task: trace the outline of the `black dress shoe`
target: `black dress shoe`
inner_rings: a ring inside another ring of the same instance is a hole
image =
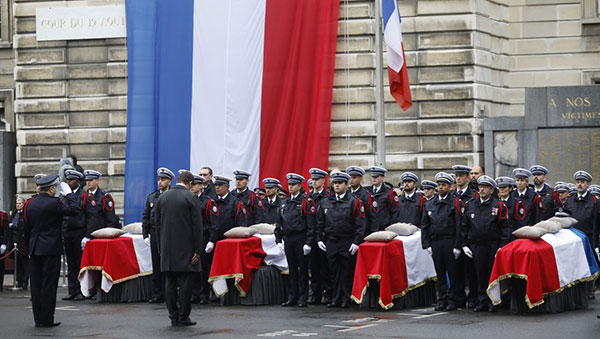
[[[160,297],[155,297],[157,298],[151,298],[153,299],[149,300],[149,303],[153,304],[156,303],[160,303],[164,302],[164,299]]]
[[[492,313],[497,313],[498,309],[498,306],[493,305],[489,307],[489,312]]]
[[[331,298],[325,297],[325,296],[321,298],[321,304],[326,305],[331,304],[329,303],[333,303],[332,302]]]
[[[81,301],[85,300],[85,297],[80,293],[79,293],[72,299],[75,301]]]
[[[193,297],[192,297],[190,301],[192,305],[193,304],[199,304],[201,300],[200,297],[195,296]]]
[[[292,300],[289,300],[281,304],[282,308],[283,307],[295,306],[296,305],[296,301]]]
[[[315,296],[309,296],[307,302],[307,303],[313,305],[311,304],[315,304],[318,302],[316,301],[321,299],[319,298],[317,299]]]
[[[348,308],[350,307],[350,303],[345,301],[346,302],[342,302],[341,304],[341,308]]]
[[[61,300],[66,301],[72,300],[76,298],[74,297],[78,296],[76,294],[72,294],[61,298]]]
[[[207,299],[201,298],[203,299],[200,299],[199,303],[200,305],[204,305],[209,303],[209,300]]]
[[[443,305],[443,304],[441,305],[437,305],[434,309],[434,311],[445,311],[447,307],[447,305]]]
[[[41,328],[54,327],[58,326],[62,323],[60,322],[54,322],[52,323],[47,323],[39,324],[35,324],[35,327],[43,327]]]
[[[176,326],[195,326],[197,323],[198,322],[192,321],[188,318],[186,318],[186,319],[178,321]]]
[[[336,308],[340,306],[339,304],[335,303],[329,303],[328,305],[327,303],[327,308]]]
[[[467,304],[467,308],[470,309],[475,309],[477,305],[475,304],[477,303],[472,302],[468,302]]]
[[[445,311],[452,312],[452,311],[456,311],[457,309],[457,307],[455,305],[451,304],[450,304],[446,307]]]
[[[484,312],[488,311],[488,309],[487,305],[483,305],[481,304],[477,306],[476,306],[473,311],[476,312]]]
[[[307,303],[305,302],[298,302],[298,305],[297,306],[301,308],[307,307]]]

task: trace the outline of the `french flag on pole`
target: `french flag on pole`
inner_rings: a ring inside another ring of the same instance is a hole
[[[412,106],[412,99],[410,91],[410,86],[408,76],[402,37],[401,22],[401,18],[396,0],[382,0],[382,14],[384,22],[384,39],[386,44],[387,50],[388,71],[390,90],[391,94],[401,107],[405,111]]]
[[[263,177],[277,177],[285,184],[286,172],[307,173],[310,167],[328,168],[330,122],[339,6],[339,0],[126,0],[129,68],[125,186],[125,223],[141,220],[146,195],[156,189],[156,168],[164,166],[174,171],[185,168],[198,173],[203,166],[210,166],[215,174],[230,176],[235,168],[252,172],[249,185],[251,189],[258,186]]]

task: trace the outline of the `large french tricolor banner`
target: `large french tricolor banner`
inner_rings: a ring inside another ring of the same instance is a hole
[[[574,228],[568,228],[553,234],[545,234],[538,240],[518,239],[501,248],[497,253],[487,292],[492,302],[496,305],[501,303],[501,296],[507,289],[505,280],[509,278],[519,278],[527,281],[525,300],[530,309],[545,302],[543,298],[549,294],[558,293],[578,283],[589,281],[598,276],[599,269],[594,252],[585,234]]]
[[[401,17],[396,0],[382,0],[382,15],[384,23],[384,39],[386,44],[387,52],[388,71],[390,91],[391,94],[404,111],[408,109],[412,106],[412,100],[403,43],[401,25]]]
[[[215,174],[230,176],[235,168],[251,172],[250,187],[256,187],[263,177],[276,177],[284,182],[286,172],[306,173],[310,167],[328,168],[330,122],[339,0],[126,0],[129,69],[127,138],[125,184],[125,223],[140,221],[146,195],[156,188],[156,167],[165,166],[172,170],[187,169],[197,173],[203,166],[211,167]]]

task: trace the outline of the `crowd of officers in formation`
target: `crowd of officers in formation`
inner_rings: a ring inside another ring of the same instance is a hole
[[[297,173],[287,173],[287,187],[283,187],[277,178],[263,178],[264,188],[249,189],[250,172],[234,170],[234,180],[222,175],[214,175],[211,168],[205,167],[197,174],[180,170],[194,180],[185,186],[197,197],[197,208],[201,214],[202,249],[195,253],[202,271],[193,277],[191,303],[205,304],[216,300],[208,281],[213,252],[217,242],[225,238],[224,233],[234,227],[262,223],[275,224],[276,243],[284,250],[289,265],[288,298],[281,306],[305,307],[309,304],[323,304],[329,307],[349,308],[356,254],[364,237],[397,222],[414,224],[421,229],[422,245],[432,256],[437,274],[437,311],[450,311],[467,307],[476,311],[496,311],[486,293],[495,255],[499,248],[514,240],[511,234],[515,229],[547,219],[555,215],[570,215],[579,221],[574,227],[585,233],[598,254],[599,211],[597,202],[600,187],[591,184],[592,176],[584,171],[576,171],[573,177],[575,184],[556,182],[553,188],[546,183],[547,169],[540,165],[515,169],[512,177],[491,178],[478,166],[454,165],[451,173],[438,172],[433,181],[420,180],[414,173],[404,172],[397,188],[385,181],[386,169],[375,165],[368,168],[372,186],[361,186],[366,170],[355,165],[342,170],[309,169],[308,192],[303,189],[304,177]],[[27,201],[17,199],[17,209],[9,214],[1,212],[0,253],[11,250],[13,241],[18,243],[22,267],[16,281],[25,289],[29,278],[36,326],[58,326],[54,319],[55,298],[60,268],[60,255],[65,252],[68,265],[68,294],[62,300],[82,300],[78,278],[82,252],[93,231],[106,227],[121,227],[111,195],[99,187],[100,172],[73,168],[64,170],[64,183],[55,175],[36,175],[37,194]],[[171,170],[163,167],[157,170],[158,189],[147,196],[142,218],[143,236],[151,248],[153,267],[151,304],[165,301],[165,276],[161,269],[159,238],[155,209],[161,195],[170,189],[176,176]],[[230,189],[233,180],[236,188]]]

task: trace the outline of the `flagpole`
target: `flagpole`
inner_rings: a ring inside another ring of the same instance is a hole
[[[384,99],[383,64],[383,60],[382,27],[381,0],[375,0],[375,6],[376,28],[375,34],[376,52],[376,70],[375,74],[376,82],[376,150],[376,161],[379,166],[385,167],[386,160],[385,153],[385,130]]]

